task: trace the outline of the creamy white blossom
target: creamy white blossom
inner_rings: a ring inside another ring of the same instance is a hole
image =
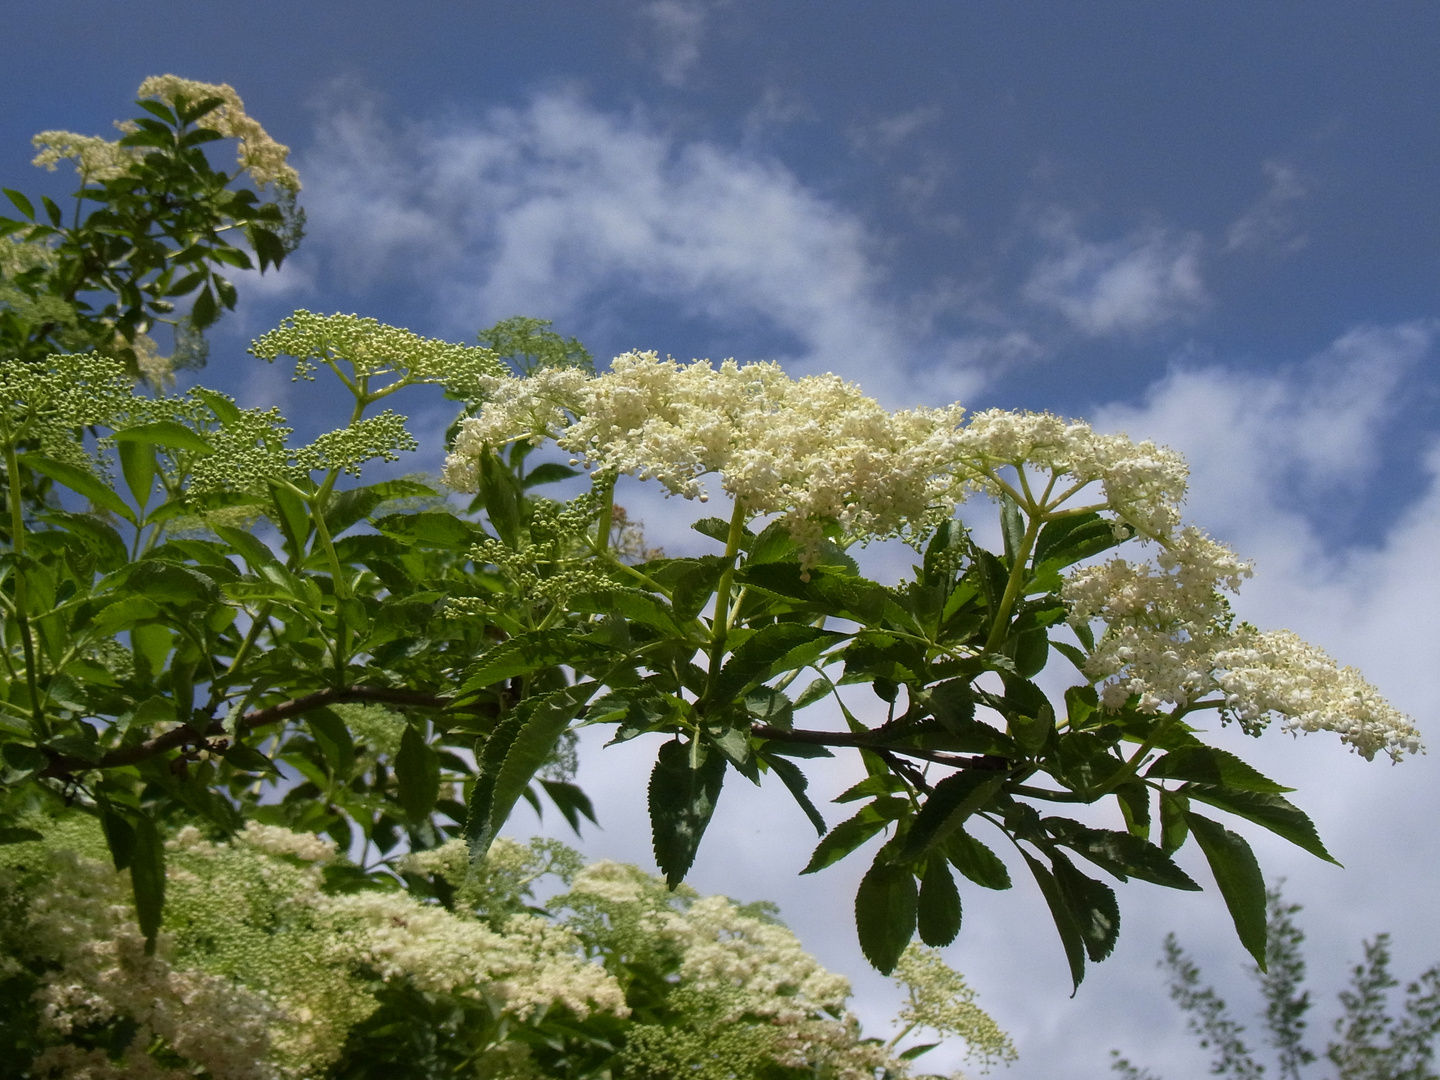
[[[1356,668],[1338,665],[1327,653],[1287,630],[1264,632],[1245,626],[1214,654],[1215,686],[1224,696],[1226,709],[1243,723],[1262,723],[1269,713],[1280,717],[1283,728],[1293,732],[1332,731],[1368,760],[1382,750],[1395,760],[1424,749],[1419,734],[1410,719],[1391,707]]]
[[[1153,713],[1168,705],[1186,707],[1210,701],[1250,731],[1257,731],[1275,717],[1291,732],[1330,730],[1368,760],[1381,750],[1396,760],[1423,747],[1413,722],[1388,704],[1354,668],[1340,666],[1322,650],[1287,630],[1262,633],[1246,624],[1234,629],[1225,593],[1235,593],[1252,566],[1196,528],[1183,529],[1159,545],[1153,561],[1134,562],[1118,557],[1071,572],[1062,590],[1074,624],[1099,619],[1105,629],[1087,659],[1086,673],[1101,684],[1101,703],[1118,709],[1136,694],[1140,710]]]
[[[523,437],[537,443],[549,437],[597,472],[658,480],[671,495],[708,499],[703,477],[713,474],[749,515],[778,515],[804,547],[806,563],[814,562],[826,521],[836,521],[848,536],[861,540],[912,533],[950,516],[955,486],[948,470],[962,412],[960,406],[890,413],[851,384],[829,374],[792,380],[775,363],[678,363],[651,352],[617,356],[608,372],[593,378],[576,369],[545,369],[529,377],[486,380],[487,399],[478,416],[464,421],[444,470],[446,482],[460,490],[475,490],[477,457],[486,450]]]
[[[205,99],[220,98],[222,102],[199,119],[200,125],[219,132],[222,136],[239,140],[237,160],[240,167],[249,172],[257,187],[262,189],[270,184],[297,193],[301,187],[298,174],[287,162],[289,149],[272,138],[256,119],[246,114],[243,103],[237,92],[229,84],[210,84],[168,75],[145,78],[137,92],[138,97],[154,97],[172,106],[182,95],[192,106]]]
[[[1188,470],[1179,453],[1149,441],[1137,443],[1122,434],[1100,434],[1082,421],[1066,420],[1048,413],[1019,412],[991,409],[973,415],[962,431],[957,462],[970,470],[960,476],[993,495],[1001,492],[996,469],[1003,465],[1057,477],[1055,495],[1078,494],[1089,484],[1100,483],[1104,496],[1102,503],[1146,536],[1157,537],[1170,533],[1180,521],[1179,506],[1185,495]]]

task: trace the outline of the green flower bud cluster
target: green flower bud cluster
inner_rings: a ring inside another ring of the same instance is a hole
[[[276,408],[242,410],[209,437],[215,453],[196,460],[190,491],[195,494],[232,490],[263,494],[271,481],[305,485],[314,471],[339,471],[358,476],[364,463],[372,460],[397,461],[399,452],[417,450],[418,444],[405,426],[405,417],[388,410],[376,416],[357,420],[344,428],[323,434],[309,445],[292,449],[285,444],[292,432]]]
[[[0,439],[12,446],[23,440],[36,440],[43,454],[95,472],[96,464],[79,439],[80,429],[96,425],[113,426],[131,411],[136,400],[132,381],[121,362],[92,352],[52,356],[42,364],[13,360],[0,365]]]
[[[395,375],[401,384],[442,384],[452,395],[473,400],[481,395],[481,377],[504,375],[505,369],[493,350],[421,337],[413,332],[380,323],[372,318],[340,314],[325,316],[299,309],[274,329],[252,343],[251,354],[271,362],[281,355],[296,359],[295,380],[312,380],[321,363],[340,373],[336,363],[346,363],[351,369],[348,381],[353,385],[378,376]]]

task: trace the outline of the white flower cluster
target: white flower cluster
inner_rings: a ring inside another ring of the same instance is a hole
[[[238,93],[229,84],[210,84],[168,75],[145,78],[137,92],[138,97],[154,97],[172,106],[181,95],[192,105],[206,99],[221,97],[222,103],[201,118],[198,124],[219,132],[222,136],[239,140],[237,160],[241,168],[248,171],[257,186],[262,189],[272,183],[291,192],[298,192],[301,186],[298,174],[287,162],[289,149],[274,140],[254,118],[247,115]]]
[[[179,966],[170,955],[147,956],[128,901],[129,883],[106,864],[102,840],[88,832],[62,826],[52,832],[84,849],[84,854],[62,849],[41,852],[39,843],[7,847],[0,885],[8,916],[0,930],[0,943],[12,975],[26,969],[42,971],[35,997],[42,1007],[40,1036],[49,1044],[38,1056],[29,1075],[51,1078],[178,1080],[195,1076],[194,1065],[216,1080],[267,1080],[278,1075],[269,1060],[270,1028],[280,1017],[270,1000],[223,975]],[[68,1041],[75,1030],[127,1021],[136,1026],[128,1045],[116,1047],[119,1059]],[[23,911],[13,906],[19,869],[26,861],[41,862],[43,869],[29,889]],[[189,1067],[163,1067],[149,1052],[157,1045],[193,1064]]]
[[[1289,630],[1262,632],[1245,625],[1214,657],[1216,686],[1225,696],[1226,708],[1243,723],[1259,724],[1268,713],[1280,715],[1284,729],[1294,732],[1332,731],[1368,760],[1382,750],[1395,760],[1424,750],[1419,734],[1408,718],[1390,706],[1356,668],[1339,665],[1321,649],[1306,642]]]
[[[908,1066],[877,1040],[861,1038],[858,1020],[844,1007],[851,991],[847,979],[826,969],[804,950],[795,935],[772,917],[746,910],[724,897],[699,898],[684,885],[672,893],[663,882],[630,865],[606,861],[589,866],[575,877],[571,892],[557,900],[576,912],[569,921],[586,940],[603,936],[613,951],[659,970],[674,970],[672,981],[693,1017],[690,1029],[669,1025],[649,1033],[638,1024],[627,1038],[627,1061],[641,1075],[735,1076],[763,1073],[774,1065],[841,1080],[872,1080],[877,1073],[899,1079],[909,1075]],[[966,1048],[989,1059],[1003,1056],[1008,1042],[953,971],[949,984],[936,977],[932,963],[918,983],[927,1011],[915,1026],[947,1023],[940,1033],[982,1040]],[[963,1001],[942,1000],[946,985],[962,989]],[[952,1021],[963,1014],[965,1029]]]
[[[1122,434],[1106,435],[1095,432],[1090,425],[1044,413],[1019,412],[991,409],[973,415],[962,432],[956,465],[968,469],[974,486],[993,495],[1000,492],[995,473],[998,466],[1036,469],[1056,477],[1070,477],[1070,483],[1061,485],[1059,495],[1078,493],[1085,486],[1099,481],[1109,508],[1145,536],[1165,536],[1179,523],[1179,505],[1185,494],[1189,471],[1179,453],[1149,441],[1137,443]]]
[[[70,160],[75,162],[76,171],[84,183],[107,181],[125,175],[141,157],[144,152],[136,148],[122,146],[118,141],[109,141],[99,136],[87,136],[61,130],[47,130],[32,136],[32,145],[39,151],[32,160],[33,165],[55,171],[60,161]]]
[[[1075,624],[1101,619],[1107,629],[1088,659],[1087,674],[1098,681],[1124,675],[1102,687],[1102,702],[1111,709],[1123,705],[1132,693],[1140,695],[1140,709],[1151,713],[1166,704],[1188,704],[1213,688],[1211,660],[1214,642],[1228,616],[1228,606],[1219,590],[1234,592],[1252,568],[1228,548],[1193,527],[1182,530],[1159,549],[1154,562],[1134,562],[1118,557],[1071,572],[1061,590]]]
[[[192,105],[206,99],[221,97],[224,102],[200,119],[199,125],[219,132],[224,137],[240,140],[236,159],[241,168],[249,172],[257,187],[263,189],[271,183],[293,194],[301,189],[298,173],[287,163],[289,148],[275,141],[254,118],[247,115],[239,95],[229,84],[211,84],[165,75],[148,77],[139,87],[136,96],[157,98],[172,107],[181,95]],[[32,163],[53,172],[61,160],[72,160],[84,182],[102,182],[124,176],[146,152],[140,148],[122,146],[120,142],[53,129],[33,136],[32,143],[38,151]],[[130,121],[116,123],[126,134],[136,130]]]
[[[338,961],[367,966],[386,979],[408,979],[423,992],[472,994],[502,1003],[505,1011],[523,1020],[558,1002],[582,1019],[595,1010],[624,1015],[628,1012],[620,986],[602,968],[585,962],[579,955],[577,939],[570,932],[534,915],[514,915],[499,934],[475,920],[461,919],[440,907],[420,905],[404,894],[366,892],[329,899],[329,913],[339,933],[331,948]]]
[[[1356,669],[1338,666],[1327,654],[1288,631],[1262,633],[1246,625],[1233,630],[1225,592],[1235,593],[1252,566],[1196,528],[1185,528],[1164,541],[1152,562],[1133,562],[1119,557],[1071,572],[1062,590],[1073,624],[1101,619],[1106,629],[1087,660],[1086,673],[1100,683],[1102,704],[1115,709],[1137,694],[1139,710],[1153,713],[1166,705],[1190,706],[1218,692],[1224,713],[1256,732],[1275,715],[1289,731],[1333,731],[1368,760],[1381,750],[1395,759],[1422,750],[1420,737],[1410,720],[1388,705]]]
[[[780,515],[813,561],[825,521],[837,521],[847,534],[861,540],[904,534],[949,515],[953,507],[950,468],[962,410],[957,406],[890,413],[854,386],[830,374],[791,380],[775,363],[680,363],[636,351],[616,358],[608,372],[593,378],[576,369],[546,369],[526,379],[493,379],[485,382],[488,399],[479,416],[464,422],[446,464],[445,481],[459,490],[475,490],[477,456],[486,449],[523,437],[538,442],[549,437],[597,471],[658,480],[670,494],[706,499],[702,476],[717,474],[724,489],[752,515]]]
[[[336,856],[335,844],[314,835],[251,823],[229,844],[213,844],[188,827],[169,843],[166,921],[156,956],[147,957],[135,926],[126,877],[113,872],[93,821],[80,818],[43,826],[50,840],[0,847],[0,901],[22,917],[0,928],[0,954],[6,975],[38,969],[47,1048],[36,1065],[42,1076],[140,1077],[179,1080],[201,1067],[213,1080],[263,1080],[317,1076],[340,1054],[349,1029],[376,1009],[369,972],[428,991],[480,997],[518,1022],[560,1004],[581,1018],[596,1010],[625,1015],[624,993],[604,969],[586,961],[572,932],[534,916],[514,916],[499,931],[399,892],[331,896],[321,889],[320,865]],[[112,1021],[139,1025],[120,1062],[110,1064],[68,1038],[72,1032]],[[189,1063],[170,1068],[151,1055],[157,1048]]]

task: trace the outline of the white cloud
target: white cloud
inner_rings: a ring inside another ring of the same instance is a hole
[[[940,119],[942,110],[936,105],[921,106],[862,122],[856,122],[848,127],[846,133],[853,150],[862,153],[882,156],[907,141],[913,136]]]
[[[1293,251],[1305,245],[1306,238],[1296,225],[1293,204],[1309,193],[1302,176],[1294,167],[1278,161],[1266,161],[1262,167],[1270,182],[1265,194],[1228,228],[1224,251],[1265,250]]]
[[[700,58],[700,47],[709,17],[705,0],[653,0],[640,6],[636,14],[642,23],[662,81],[671,86],[683,86]]]
[[[1086,241],[1080,237],[1072,220],[1056,215],[1042,225],[1041,234],[1053,251],[1039,261],[1024,288],[1025,298],[1062,314],[1074,328],[1092,337],[1140,332],[1193,314],[1205,305],[1206,293],[1200,269],[1202,242],[1197,234],[1179,235],[1158,226],[1145,227],[1115,241]]]
[[[614,290],[725,326],[761,326],[800,344],[788,362],[800,370],[835,370],[896,403],[930,395],[927,387],[906,383],[916,360],[941,360],[945,349],[927,344],[925,323],[884,296],[885,277],[875,240],[860,219],[813,193],[779,163],[704,141],[682,142],[641,118],[599,112],[570,92],[541,93],[522,109],[494,109],[481,120],[446,130],[389,131],[362,107],[329,119],[305,165],[312,244],[357,285],[372,287],[388,279],[428,284],[451,331],[461,333],[520,311],[583,324]],[[979,383],[973,372],[939,372],[946,387],[963,394]],[[664,341],[635,341],[635,346],[665,349]]]

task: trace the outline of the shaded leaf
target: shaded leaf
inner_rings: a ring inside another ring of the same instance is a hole
[[[962,918],[962,907],[959,893],[944,857],[936,855],[928,860],[919,890],[917,926],[920,938],[928,946],[941,947],[951,944],[959,934]]]
[[[1231,916],[1242,944],[1255,960],[1262,972],[1266,969],[1266,946],[1267,938],[1265,886],[1259,864],[1248,844],[1243,838],[1214,821],[1194,813],[1186,813],[1187,822],[1209,864]]]
[[[1190,799],[1203,802],[1258,824],[1322,859],[1340,865],[1328,852],[1320,839],[1313,823],[1306,814],[1279,794],[1235,790],[1187,782],[1177,790]]]
[[[722,755],[699,747],[699,761],[692,768],[691,745],[673,739],[661,746],[649,783],[649,803],[655,859],[672,889],[680,883],[692,865],[701,840],[712,815],[723,784],[726,762]]]
[[[427,818],[434,806],[439,793],[440,773],[438,757],[416,728],[407,724],[402,735],[401,745],[394,761],[394,769],[398,785],[398,799],[407,816],[417,823]]]
[[[861,882],[855,898],[855,915],[859,941],[864,955],[881,974],[889,975],[916,931],[918,899],[916,882],[908,865],[898,865],[890,861],[888,851],[882,849]]]

